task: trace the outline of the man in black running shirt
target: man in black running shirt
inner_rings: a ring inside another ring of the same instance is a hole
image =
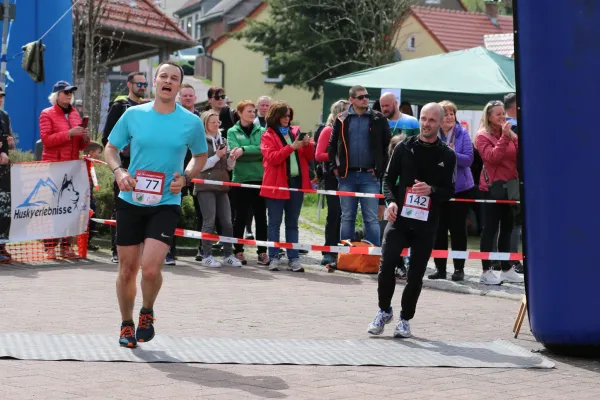
[[[383,181],[385,199],[388,206],[388,224],[384,233],[381,262],[378,278],[379,311],[369,326],[368,333],[374,335],[382,334],[386,323],[392,322],[393,316],[391,302],[396,284],[395,279],[395,267],[401,263],[401,251],[406,248],[411,249],[407,283],[402,296],[400,319],[394,333],[394,337],[411,337],[409,320],[414,316],[417,302],[421,291],[423,278],[434,244],[439,217],[441,203],[449,200],[454,195],[456,158],[455,152],[437,137],[444,115],[444,109],[436,103],[429,103],[422,109],[420,119],[420,134],[408,138],[396,147],[389,162]]]

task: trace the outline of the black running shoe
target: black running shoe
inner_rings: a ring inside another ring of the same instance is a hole
[[[147,342],[153,339],[155,335],[155,331],[153,325],[154,320],[153,313],[140,313],[138,327],[136,333],[136,338],[138,342],[142,343]]]
[[[137,341],[135,335],[135,325],[121,325],[121,330],[119,342],[120,346],[124,347],[133,348],[137,347]]]

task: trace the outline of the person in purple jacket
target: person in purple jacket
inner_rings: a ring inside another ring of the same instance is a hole
[[[457,106],[449,101],[443,101],[439,103],[445,111],[445,116],[439,132],[439,138],[455,151],[457,160],[456,169],[455,198],[474,198],[474,182],[470,167],[474,161],[473,145],[468,131],[456,120]],[[447,202],[442,205],[436,240],[434,246],[434,250],[448,250],[448,230],[450,233],[452,250],[464,252],[467,248],[467,230],[466,221],[470,203],[462,202]],[[447,279],[446,270],[447,258],[435,258],[436,272],[428,276],[429,279]],[[453,259],[454,271],[452,281],[463,281],[465,259]]]

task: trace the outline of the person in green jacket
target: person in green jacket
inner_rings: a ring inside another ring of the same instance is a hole
[[[262,154],[260,149],[261,139],[264,129],[254,124],[256,106],[249,100],[244,100],[237,104],[237,110],[240,120],[231,128],[227,132],[228,144],[232,157],[237,161],[233,171],[232,182],[261,185],[264,172],[262,161]],[[233,187],[230,193],[235,215],[233,230],[234,237],[243,238],[245,227],[250,205],[253,211],[256,225],[256,240],[267,240],[267,227],[266,204],[265,199],[260,196],[260,191],[256,189]],[[258,246],[258,263],[262,265],[269,265],[270,261],[264,246]],[[235,243],[235,255],[245,266],[246,264],[243,245]]]

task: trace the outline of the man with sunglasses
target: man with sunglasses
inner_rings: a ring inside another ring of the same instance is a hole
[[[145,75],[140,72],[133,72],[128,75],[127,80],[128,96],[118,96],[109,106],[109,112],[104,126],[102,142],[105,148],[106,147],[110,133],[118,121],[128,108],[141,104],[148,85]],[[116,264],[118,261],[118,256],[116,244],[116,229],[111,227],[111,246],[112,256],[111,261]],[[129,145],[120,152],[122,164],[124,168],[128,168],[130,162]],[[120,192],[116,180],[113,184],[114,204],[116,204],[116,200]],[[116,218],[116,210],[113,206],[112,218]]]
[[[219,87],[210,87],[207,93],[208,105],[205,111],[213,110],[219,114],[219,118],[221,122],[221,129],[222,137],[226,139],[228,130],[235,125],[235,123],[239,120],[239,116],[226,104],[227,97],[223,88]]]
[[[380,180],[387,164],[387,150],[390,139],[390,130],[387,120],[383,114],[369,107],[369,94],[363,86],[352,86],[349,92],[351,106],[336,118],[329,143],[328,152],[331,169],[338,179],[340,191],[371,193],[375,194],[381,191]],[[355,225],[358,203],[360,201],[365,230],[365,239],[376,246],[380,245],[380,226],[378,220],[378,198],[373,198],[344,196],[340,198],[342,212],[341,225],[341,240],[354,240],[355,232]]]

